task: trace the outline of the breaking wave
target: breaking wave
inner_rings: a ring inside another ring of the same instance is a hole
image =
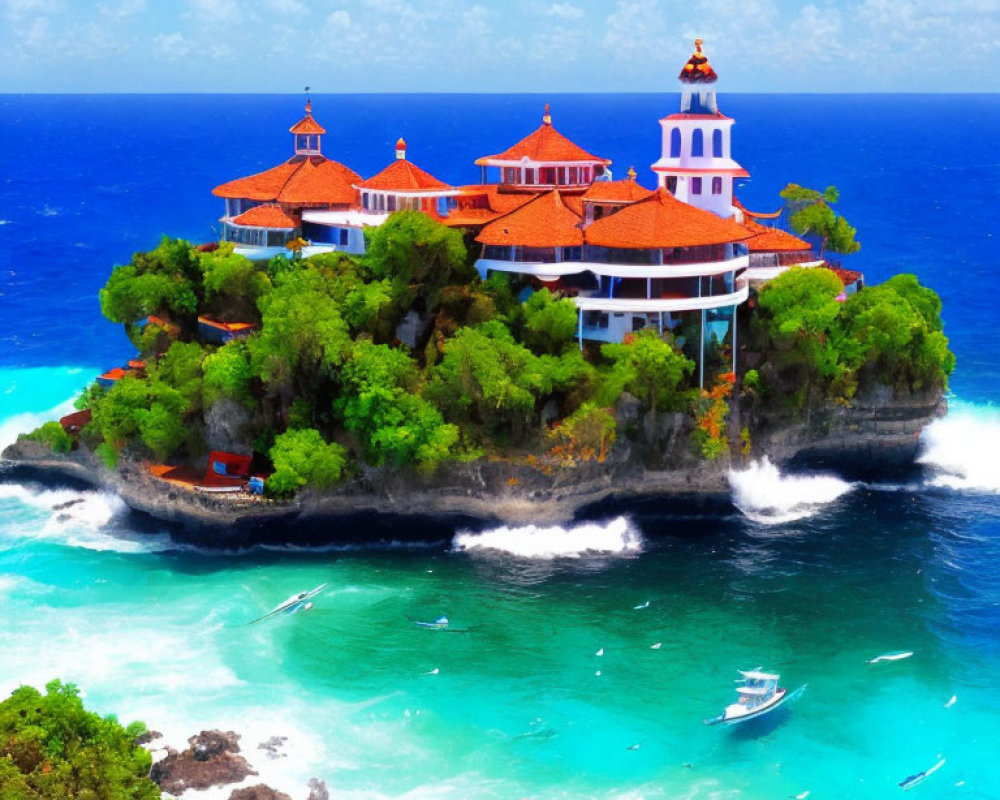
[[[1000,450],[1000,409],[989,406],[979,406],[953,401],[949,415],[930,424],[922,434],[922,449],[917,461],[931,472],[927,485],[953,490],[1000,494],[1000,471],[997,467],[997,454]]]
[[[744,470],[731,470],[729,474],[733,504],[747,517],[755,521],[767,524],[780,524],[811,516],[856,488],[856,484],[850,483],[836,476],[821,474],[793,475],[783,474],[767,457]]]
[[[116,535],[114,520],[127,512],[127,505],[116,495],[109,492],[67,489],[44,489],[17,483],[0,484],[0,510],[21,508],[22,512],[11,516],[11,522],[0,529],[0,549],[6,541],[30,539],[55,541],[69,546],[98,551],[113,551],[127,553],[155,552],[170,548],[169,537],[161,534],[146,534]],[[132,532],[118,531],[127,534]]]
[[[480,532],[458,532],[453,540],[453,549],[458,552],[489,551],[505,552],[521,558],[536,559],[577,558],[590,554],[633,554],[642,551],[643,541],[640,533],[626,517],[617,517],[606,523],[587,522],[569,527],[556,526],[542,527],[531,525],[520,527],[503,526]]]

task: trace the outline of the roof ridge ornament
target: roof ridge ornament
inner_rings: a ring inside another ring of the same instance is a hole
[[[306,114],[311,114],[311,97],[309,93],[311,88],[307,85],[304,89],[307,96],[306,99],[306,103],[305,108]]]
[[[636,170],[635,172],[634,166],[630,166],[627,175],[628,180],[632,181],[636,181],[637,175]]]
[[[716,73],[709,63],[708,58],[704,55],[702,47],[704,41],[700,38],[696,38],[694,44],[695,50],[683,67],[678,79],[684,83],[714,83],[718,77]]]
[[[542,121],[544,125],[552,125],[552,119],[550,109],[550,104],[546,101],[544,108],[543,116]]]

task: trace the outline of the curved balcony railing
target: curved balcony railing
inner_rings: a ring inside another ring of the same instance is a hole
[[[625,278],[678,278],[717,275],[743,270],[749,266],[749,256],[743,255],[719,261],[659,264],[624,264],[587,261],[518,261],[506,259],[482,258],[477,261],[477,267],[482,274],[488,271],[513,272],[533,276],[556,277],[580,273],[588,271],[601,276]]]
[[[639,313],[678,312],[726,307],[741,304],[747,300],[749,291],[749,282],[744,276],[735,280],[734,291],[723,294],[683,297],[617,298],[594,296],[577,296],[575,302],[579,311],[626,312]]]

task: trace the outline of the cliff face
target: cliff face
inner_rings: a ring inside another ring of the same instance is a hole
[[[447,465],[429,477],[405,470],[373,469],[329,492],[304,494],[290,503],[275,503],[242,497],[203,494],[154,480],[137,461],[123,460],[115,472],[106,471],[86,450],[58,456],[37,443],[20,442],[7,448],[2,457],[14,463],[7,470],[15,478],[46,480],[69,478],[116,491],[131,508],[178,526],[176,536],[207,546],[237,547],[260,541],[293,541],[304,544],[335,539],[397,538],[447,527],[499,524],[563,524],[598,504],[625,504],[682,498],[725,502],[729,495],[728,472],[755,458],[767,457],[777,465],[795,469],[829,469],[851,477],[871,477],[913,467],[922,429],[947,409],[940,391],[900,398],[883,388],[867,391],[848,406],[830,405],[796,420],[759,408],[733,408],[733,429],[745,424],[751,432],[751,454],[708,461],[695,454],[690,443],[690,418],[680,414],[663,414],[653,421],[627,401],[619,406],[619,439],[606,460],[544,470],[528,463],[486,459]]]

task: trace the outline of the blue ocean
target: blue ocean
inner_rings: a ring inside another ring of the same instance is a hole
[[[862,250],[844,261],[874,283],[901,271],[914,272],[943,297],[946,332],[958,357],[948,415],[923,433],[922,472],[906,483],[855,484],[835,475],[783,474],[766,461],[734,476],[731,508],[612,514],[568,527],[449,531],[437,542],[303,549],[292,546],[230,553],[179,546],[168,533],[103,493],[0,481],[0,694],[57,677],[80,684],[91,707],[157,728],[173,746],[206,727],[233,728],[262,781],[304,800],[310,778],[322,779],[336,798],[848,798],[893,797],[905,777],[945,762],[913,791],[929,798],[1000,798],[1000,714],[995,697],[1000,664],[1000,440],[1000,340],[992,280],[1000,255],[1000,95],[730,95],[720,92],[720,107],[736,119],[732,152],[752,175],[737,191],[747,208],[770,212],[786,182],[841,189],[840,211],[857,227]],[[96,295],[112,267],[169,234],[200,242],[217,238],[222,207],[211,187],[277,164],[292,154],[290,126],[302,116],[302,98],[287,96],[7,96],[0,96],[0,445],[60,412],[93,376],[132,354],[121,330],[102,320]],[[660,148],[659,119],[677,108],[676,94],[655,95],[314,95],[313,114],[327,129],[322,151],[368,177],[390,162],[397,137],[407,138],[409,159],[450,184],[478,182],[477,157],[502,150],[536,127],[548,100],[556,127],[590,151],[611,158],[618,178],[633,165],[648,186]],[[796,697],[768,718],[731,729],[701,725],[731,700],[738,667],[778,671]],[[331,586],[311,612],[248,628],[246,623],[293,593],[324,582]],[[444,615],[470,634],[452,635],[414,628],[407,619]],[[257,746],[272,736],[288,737],[279,758]],[[229,797],[230,788],[187,794],[200,800]],[[866,662],[894,650],[913,653],[899,661]]]

